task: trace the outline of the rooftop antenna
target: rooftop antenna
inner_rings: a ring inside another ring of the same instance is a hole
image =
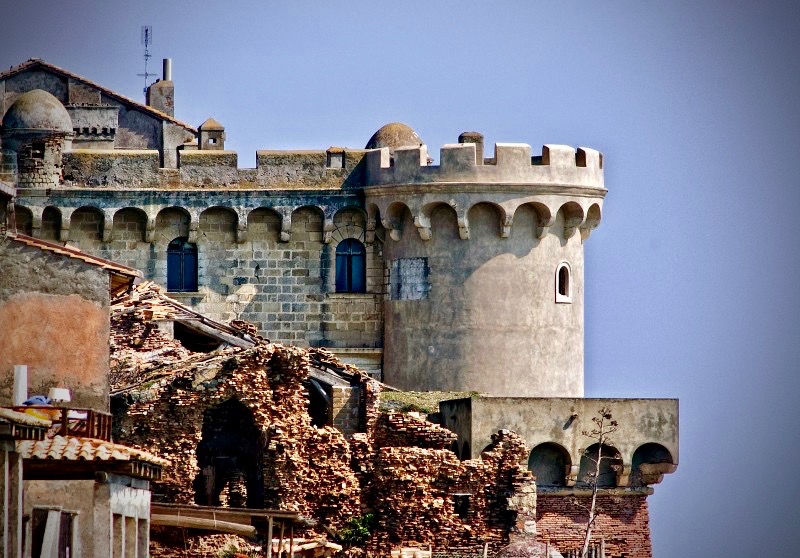
[[[148,48],[152,41],[152,26],[148,25],[143,25],[141,28],[141,44],[144,45],[144,72],[136,75],[144,78],[144,85],[143,92],[146,98],[148,86],[148,80],[150,77],[154,77],[158,74],[153,73],[149,73],[147,68],[148,62],[152,55],[149,52]]]

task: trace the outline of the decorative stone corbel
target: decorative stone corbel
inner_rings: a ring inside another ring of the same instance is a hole
[[[513,214],[507,214],[502,224],[501,225],[501,229],[500,234],[501,238],[508,238],[511,232],[513,221]]]
[[[323,243],[328,244],[330,243],[332,238],[332,234],[335,229],[334,223],[332,217],[329,217],[326,215],[323,222]]]
[[[555,222],[555,216],[551,215],[551,216],[545,218],[539,217],[537,218],[536,229],[536,237],[540,239],[544,238],[548,232],[550,228]]]
[[[563,233],[564,239],[567,240],[571,238],[582,224],[584,220],[582,216],[578,216],[574,217],[565,217],[565,223]]]
[[[236,241],[239,245],[247,241],[247,222],[242,222],[241,220],[237,223],[236,236]]]
[[[432,236],[430,218],[424,215],[417,215],[414,219],[414,223],[422,240],[426,241],[431,240]]]
[[[152,215],[148,214],[147,217],[145,229],[145,242],[149,243],[153,243],[155,239],[156,218]]]
[[[291,238],[291,214],[282,214],[281,223],[280,242],[289,242]]]
[[[68,214],[62,213],[61,219],[61,223],[59,235],[59,239],[61,242],[65,242],[69,241],[70,231],[70,226],[71,212]]]
[[[110,209],[104,210],[104,215],[102,227],[102,241],[106,243],[112,241],[113,229],[113,219],[115,211]]]
[[[579,465],[570,465],[568,469],[565,479],[565,485],[568,487],[572,487],[576,484],[579,472]]]
[[[470,240],[470,234],[469,223],[467,217],[463,216],[458,218],[457,221],[459,229],[459,235],[462,240]]]
[[[631,472],[631,463],[626,463],[617,471],[616,478],[616,486],[621,487],[628,486],[630,478]]]
[[[401,238],[401,232],[399,228],[396,228],[395,223],[387,219],[382,219],[382,225],[389,233],[390,238],[395,241],[399,241]]]
[[[365,244],[369,246],[373,244],[375,240],[375,235],[376,231],[377,223],[375,218],[368,218],[366,222],[365,239]]]

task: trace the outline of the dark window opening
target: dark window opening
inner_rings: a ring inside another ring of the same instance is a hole
[[[222,345],[222,341],[216,338],[201,332],[189,326],[176,321],[173,325],[173,332],[174,338],[180,342],[186,348],[194,352],[201,352],[208,353],[217,349]]]
[[[310,379],[306,385],[308,393],[308,411],[313,425],[317,427],[321,427],[332,424],[329,418],[330,412],[330,396],[322,385],[314,379]]]
[[[617,483],[617,475],[622,467],[622,460],[620,454],[614,447],[603,444],[601,449],[600,456],[600,466],[597,470],[598,444],[594,444],[585,450],[581,458],[577,485],[582,487],[591,486],[596,482],[597,486],[603,488],[615,487]]]
[[[362,293],[366,292],[366,251],[364,245],[356,239],[346,239],[339,243],[336,249],[336,292],[343,292]]]
[[[264,506],[263,453],[260,441],[261,433],[254,420],[252,412],[238,400],[233,398],[209,409],[204,414],[201,439],[196,452],[199,472],[194,481],[195,502],[201,505],[256,508]]]
[[[469,442],[464,442],[461,453],[460,458],[463,461],[471,459],[471,450]]]
[[[566,475],[571,464],[569,456],[565,449],[558,444],[547,442],[536,446],[531,452],[528,463],[528,469],[533,472],[536,479],[537,486],[564,486]]]
[[[45,145],[43,142],[35,142],[31,144],[31,157],[38,159],[44,159]]]
[[[569,270],[565,265],[560,267],[558,275],[558,293],[563,296],[568,297],[569,295]]]
[[[173,292],[192,292],[197,291],[197,247],[192,243],[190,243],[186,237],[178,237],[168,244],[167,275],[167,290]]]
[[[467,519],[470,509],[470,494],[454,494],[454,511],[460,519]]]

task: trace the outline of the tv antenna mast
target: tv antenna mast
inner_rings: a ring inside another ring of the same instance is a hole
[[[144,85],[143,92],[146,98],[149,77],[154,77],[158,74],[148,72],[148,62],[152,55],[150,53],[148,49],[149,45],[151,44],[153,39],[152,34],[152,26],[148,25],[143,25],[141,28],[141,44],[144,45],[144,72],[136,75],[144,78]]]

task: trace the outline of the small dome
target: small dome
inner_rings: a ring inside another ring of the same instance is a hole
[[[73,129],[72,121],[67,111],[60,101],[52,95],[44,90],[36,89],[21,95],[11,106],[5,114],[2,121],[3,131],[22,130],[45,130],[66,133],[71,133]]]
[[[387,147],[392,154],[396,148],[403,147],[418,147],[424,143],[418,134],[410,127],[402,123],[395,122],[385,125],[375,132],[366,145],[365,149],[374,149]]]

